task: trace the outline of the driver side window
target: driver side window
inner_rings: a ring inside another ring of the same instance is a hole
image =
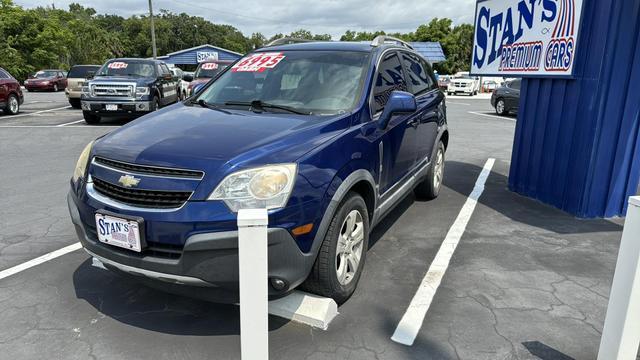
[[[407,91],[407,86],[403,74],[402,66],[395,51],[386,53],[380,63],[377,75],[375,80],[371,107],[374,115],[382,112],[392,92],[396,90]]]

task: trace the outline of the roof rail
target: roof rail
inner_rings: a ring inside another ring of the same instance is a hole
[[[404,41],[397,38],[385,35],[377,35],[371,43],[372,48],[373,47],[377,47],[382,45],[386,43],[394,43],[401,46],[405,47],[409,49],[414,49],[410,44]]]
[[[316,40],[303,39],[299,38],[283,37],[282,38],[276,39],[265,45],[265,47],[290,44],[299,43],[312,42]]]

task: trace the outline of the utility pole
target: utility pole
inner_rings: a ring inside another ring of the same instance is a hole
[[[148,0],[149,6],[149,11],[150,15],[151,27],[152,45],[153,59],[157,59],[157,53],[156,42],[155,31],[154,20],[152,4],[152,0]]]

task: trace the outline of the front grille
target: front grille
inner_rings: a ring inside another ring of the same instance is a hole
[[[189,198],[192,192],[176,191],[166,191],[146,190],[125,188],[93,177],[93,186],[96,191],[116,201],[127,204],[140,207],[157,208],[180,208]]]
[[[121,97],[132,98],[134,94],[135,90],[135,86],[132,84],[92,84],[91,87],[91,92],[93,96],[98,97],[102,96],[109,97]]]
[[[205,174],[201,171],[189,170],[170,168],[166,168],[133,164],[108,159],[100,157],[95,157],[94,160],[97,164],[101,164],[113,168],[129,172],[133,172],[143,174],[160,175],[170,177],[180,177],[187,178],[202,179]]]
[[[468,83],[462,82],[454,82],[454,86],[456,87],[465,88],[467,87]]]

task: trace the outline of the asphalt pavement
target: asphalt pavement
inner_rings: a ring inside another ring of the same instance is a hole
[[[276,317],[270,317],[270,359],[561,359],[595,359],[622,229],[623,219],[578,220],[558,210],[507,191],[507,181],[516,117],[497,117],[486,99],[458,98],[448,99],[448,118],[451,133],[442,192],[436,200],[425,202],[408,196],[373,232],[365,270],[355,295],[338,309],[340,313],[326,332]],[[0,359],[239,359],[239,312],[237,306],[216,304],[161,293],[92,266],[90,259],[81,249],[0,280]],[[81,111],[69,108],[63,93],[26,93],[21,115],[0,117],[0,271],[77,242],[69,217],[65,198],[77,157],[87,142],[125,123],[121,119],[94,126],[83,124]],[[412,347],[399,344],[390,339],[489,158],[496,160],[485,187]]]

